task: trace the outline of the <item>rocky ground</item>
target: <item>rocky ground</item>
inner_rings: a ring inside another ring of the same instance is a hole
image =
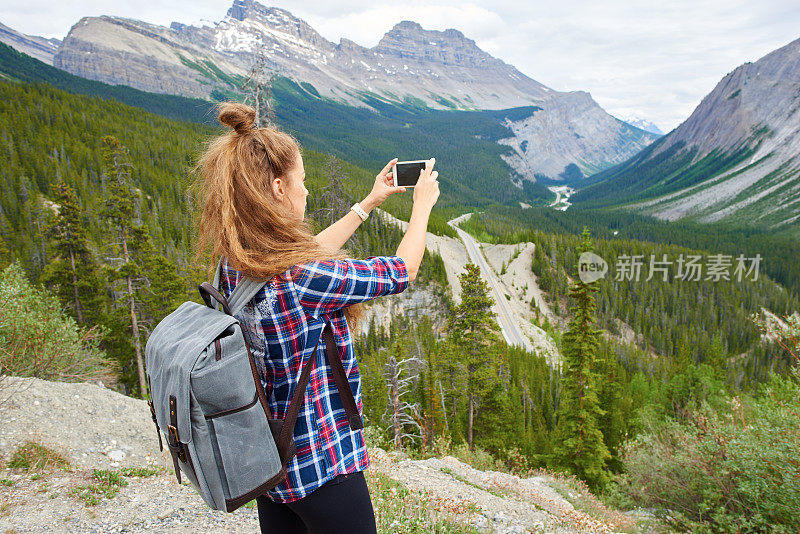
[[[157,436],[145,401],[130,398],[96,384],[50,382],[38,379],[5,378],[0,422],[0,533],[78,532],[93,533],[189,532],[218,533],[258,532],[257,510],[248,505],[231,514],[210,510],[191,486],[177,484],[168,455],[159,452]],[[477,470],[451,456],[418,461],[371,447],[368,477],[381,473],[403,484],[448,519],[472,526],[479,532],[517,533],[528,532],[610,532],[632,524],[631,518],[615,512],[587,513],[572,506],[569,486],[547,475],[522,479],[506,473]],[[70,462],[70,466],[38,472],[6,467],[16,449],[30,439],[58,452]],[[112,496],[101,495],[93,505],[79,495],[96,482],[92,469],[106,469],[114,472],[133,467],[151,467],[158,472],[149,476],[126,475],[124,485]]]

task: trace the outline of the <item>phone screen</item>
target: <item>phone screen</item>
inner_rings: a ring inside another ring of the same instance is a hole
[[[397,186],[415,186],[419,178],[421,172],[425,167],[427,161],[422,161],[420,162],[399,162],[396,164],[397,174]]]

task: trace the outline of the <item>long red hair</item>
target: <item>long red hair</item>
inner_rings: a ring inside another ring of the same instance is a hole
[[[200,209],[195,221],[198,236],[195,258],[199,265],[210,255],[212,259],[208,274],[212,277],[218,256],[225,256],[233,268],[254,279],[267,280],[280,275],[298,264],[327,259],[344,259],[350,257],[344,249],[333,250],[318,243],[307,219],[299,223],[288,207],[276,199],[272,192],[272,181],[277,178],[287,179],[286,175],[297,163],[300,153],[299,143],[290,135],[273,128],[254,128],[255,110],[245,104],[224,102],[218,105],[218,122],[230,127],[230,131],[209,140],[194,169],[196,178],[191,188]],[[354,329],[364,314],[360,304],[345,308],[345,315]]]

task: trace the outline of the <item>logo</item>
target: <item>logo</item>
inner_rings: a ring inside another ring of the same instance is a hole
[[[578,262],[578,272],[580,280],[587,284],[598,280],[604,277],[608,271],[608,264],[603,258],[591,252],[585,252],[580,255]]]

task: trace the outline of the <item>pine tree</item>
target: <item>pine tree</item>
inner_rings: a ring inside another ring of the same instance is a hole
[[[465,265],[465,272],[459,276],[462,302],[454,308],[448,320],[447,330],[452,338],[454,347],[464,363],[466,392],[468,400],[468,421],[467,433],[470,450],[473,450],[473,434],[475,414],[476,410],[487,397],[491,389],[496,386],[496,379],[498,375],[498,362],[497,346],[499,342],[499,328],[491,307],[494,301],[489,294],[488,284],[481,278],[479,268],[472,263]]]
[[[147,227],[143,224],[140,209],[140,191],[133,187],[132,173],[133,169],[129,162],[126,148],[111,136],[104,138],[109,195],[101,216],[114,227],[117,240],[111,244],[114,267],[107,266],[108,277],[112,287],[111,293],[123,304],[110,313],[107,321],[110,328],[105,341],[110,348],[109,353],[115,355],[122,365],[123,371],[121,381],[129,387],[132,393],[138,391],[143,397],[146,391],[145,373],[142,352],[142,344],[154,326],[164,317],[176,309],[187,297],[187,277],[180,274],[175,264],[156,251]],[[135,356],[137,381],[132,378],[130,356],[132,352]],[[192,270],[187,276],[198,276],[197,270]],[[122,286],[121,292],[114,289],[120,282]]]
[[[52,241],[52,248],[55,255],[46,266],[41,280],[54,291],[65,308],[80,324],[97,325],[104,313],[104,287],[93,255],[90,250],[86,229],[87,225],[82,208],[73,189],[61,180],[55,187],[56,193],[56,203],[53,208],[58,212],[46,230]]]
[[[562,353],[563,357],[562,386],[555,440],[554,459],[558,466],[569,470],[584,480],[593,488],[601,488],[608,480],[606,463],[610,455],[599,426],[599,418],[605,415],[599,404],[596,371],[596,355],[600,338],[600,330],[593,327],[595,323],[595,305],[594,293],[598,291],[597,281],[586,283],[577,277],[568,293],[577,303],[571,308],[573,316],[562,339],[563,344]],[[578,254],[592,250],[588,228],[584,227]]]
[[[109,193],[101,216],[111,225],[115,240],[111,244],[114,256],[112,260],[118,266],[108,268],[109,282],[121,281],[123,285],[119,293],[123,306],[116,309],[110,322],[117,328],[124,327],[130,334],[135,356],[139,390],[142,395],[147,391],[146,386],[140,326],[141,302],[138,291],[141,280],[142,266],[133,259],[132,249],[136,241],[141,249],[142,232],[137,232],[138,222],[135,217],[137,196],[132,183],[132,168],[127,149],[113,136],[103,137],[106,184]],[[117,352],[117,356],[121,361],[123,373],[127,366],[127,358],[124,353]],[[125,342],[120,335],[115,335],[117,349],[124,349]]]
[[[424,424],[423,444],[424,448],[430,448],[436,435],[441,434],[449,428],[445,410],[443,390],[439,369],[440,359],[440,347],[444,344],[431,340],[425,345],[428,349],[425,356],[426,365],[421,377],[421,382],[423,390],[422,395],[423,420]],[[417,332],[424,328],[425,330],[430,329],[430,317],[424,316],[417,327]],[[417,338],[418,350],[422,351],[421,347],[422,343]]]

